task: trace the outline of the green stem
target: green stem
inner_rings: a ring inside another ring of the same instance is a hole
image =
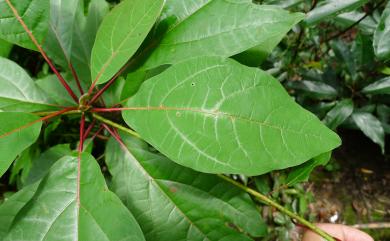
[[[224,175],[218,174],[219,177],[234,185],[243,190],[249,194],[257,198],[266,204],[266,205],[271,206],[277,209],[283,213],[296,220],[322,237],[326,240],[329,241],[335,241],[335,239],[331,236],[310,222],[301,217],[297,214],[287,209],[271,199],[264,195],[228,177]]]
[[[116,128],[125,132],[129,134],[138,138],[141,138],[139,134],[136,132],[128,128],[114,122],[99,115],[95,113],[92,113],[92,116],[96,119],[106,124]]]

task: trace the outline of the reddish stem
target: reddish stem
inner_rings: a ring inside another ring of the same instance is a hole
[[[84,93],[84,91],[81,85],[80,81],[76,72],[71,62],[69,60],[68,64],[69,62],[69,67],[71,71],[72,75],[73,76],[75,80],[80,93],[82,96]]]
[[[70,111],[77,109],[74,107],[71,107],[58,111],[46,116],[31,122],[27,124],[13,130],[8,132],[1,135],[0,134],[0,138],[2,138],[10,135],[21,130],[29,127],[39,122],[48,120],[55,117]]]
[[[73,91],[55,67],[54,65],[49,58],[36,39],[33,34],[23,20],[16,9],[9,0],[5,0],[17,19],[29,36],[32,41],[44,58],[61,83],[75,102],[78,103],[78,99],[76,95],[75,95]]]
[[[83,153],[83,148],[85,137],[84,139],[85,125],[85,115],[83,112],[81,117],[80,124],[80,134],[79,149],[78,147],[79,155],[82,151]]]
[[[85,131],[83,138],[86,139],[90,133],[92,129],[95,125],[96,121],[94,118],[92,122]]]
[[[123,142],[120,136],[118,135],[120,134],[118,134],[105,124],[103,123],[102,125],[114,138],[120,145],[120,146],[126,150],[127,150],[127,148],[125,144]]]
[[[105,127],[101,126],[100,127],[94,134],[91,138],[91,141],[93,141],[99,134],[104,128]]]
[[[122,67],[110,80],[110,81],[106,83],[104,87],[95,94],[89,103],[90,105],[92,104],[106,91],[115,81],[128,67],[130,65],[134,62],[132,61],[130,61]],[[92,84],[88,92],[90,94],[91,94],[96,85],[98,78],[96,78]]]

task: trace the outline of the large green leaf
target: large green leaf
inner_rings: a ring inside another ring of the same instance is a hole
[[[25,70],[12,61],[5,58],[0,57],[0,110],[7,111],[18,111],[31,112],[39,110],[43,110],[52,109],[55,107],[47,97],[45,97],[44,93],[36,86],[34,82],[30,77],[25,71]]]
[[[76,18],[77,24],[74,25],[73,32],[73,39],[71,55],[71,61],[81,82],[90,84],[91,80],[91,69],[90,65],[91,59],[91,53],[97,32],[100,25],[104,17],[109,11],[109,4],[104,0],[94,0],[89,4],[87,17],[81,7],[77,13]]]
[[[389,60],[390,58],[390,41],[389,43],[390,35],[390,2],[389,2],[386,7],[383,13],[382,14],[380,21],[374,34],[374,37],[373,44],[376,56],[380,59],[385,60]]]
[[[41,182],[36,193],[31,201],[18,213],[18,217],[14,222],[6,237],[1,240],[24,240],[28,241],[43,240],[49,240],[53,241],[62,240],[78,240],[85,241],[106,240],[104,241],[125,240],[133,241],[140,240],[144,240],[142,232],[140,228],[131,214],[116,196],[108,190],[103,175],[101,174],[99,166],[91,155],[83,153],[81,157],[80,179],[78,180],[78,157],[65,157],[54,164],[47,175]],[[21,190],[31,189],[31,186],[28,186]]]
[[[106,161],[113,177],[112,182],[112,187],[139,222],[147,240],[154,241],[174,241],[213,240],[252,240],[237,230],[242,230],[250,235],[258,237],[266,234],[266,228],[257,209],[247,194],[214,175],[199,173],[176,164],[160,154],[150,152],[146,143],[137,139],[123,135],[124,146],[119,146],[113,138],[108,142],[106,152]]]
[[[49,0],[31,0],[27,1],[13,0],[0,0],[0,22],[1,26],[0,31],[0,38],[4,39],[10,42],[26,48],[36,50],[36,47],[31,40],[29,36],[17,19],[9,6],[6,2],[10,2],[15,8],[18,12],[22,19],[40,44],[46,35],[48,27],[49,11]]]
[[[323,121],[329,128],[334,129],[336,128],[344,122],[352,113],[354,108],[353,103],[351,99],[346,99],[341,101],[327,113]]]
[[[48,33],[44,43],[44,48],[52,60],[65,69],[69,67],[70,58],[71,54],[73,40],[73,32],[74,26],[78,24],[75,20],[76,20],[76,13],[78,9],[83,12],[82,5],[83,1],[77,0],[46,0],[50,2],[50,17]]]
[[[351,115],[352,119],[354,122],[363,133],[372,140],[372,141],[380,146],[383,153],[384,153],[385,149],[384,150],[385,146],[384,136],[385,136],[383,127],[381,123],[375,116],[370,113],[362,112],[358,112]]]
[[[291,13],[275,6],[260,5],[254,4],[249,0],[238,0],[234,1],[222,0],[202,0],[192,1],[168,0],[160,26],[167,26],[167,30],[157,47],[146,61],[143,68],[152,68],[164,64],[172,64],[190,58],[200,56],[218,56],[229,57],[255,47],[266,52],[270,51],[292,27],[304,17],[299,13]]]
[[[363,93],[368,94],[374,95],[375,94],[390,94],[390,77],[386,77],[371,84],[363,88],[362,91]]]
[[[351,11],[365,4],[368,0],[328,0],[323,2],[323,4],[318,6],[308,13],[305,22],[309,25],[317,24],[319,22],[325,20],[329,20],[331,16],[332,17],[337,15],[343,12]]]
[[[17,156],[19,154],[28,147],[36,141],[39,135],[41,127],[41,122],[35,123],[25,128],[24,127],[28,124],[38,120],[39,118],[34,115],[26,113],[10,112],[0,112],[0,121],[1,125],[0,130],[0,151],[1,155],[0,162],[0,176],[2,176],[7,169]]]
[[[116,6],[104,19],[97,33],[95,44],[92,50],[91,63],[92,79],[98,84],[104,83],[108,81],[130,58],[134,54],[141,44],[154,24],[161,12],[165,0],[125,0]]]
[[[259,69],[245,67],[230,59],[223,59],[215,57],[204,57],[187,61],[173,66],[161,74],[146,81],[136,95],[127,104],[130,109],[123,112],[123,116],[128,125],[138,131],[142,137],[164,154],[177,163],[208,173],[239,173],[251,175],[261,174],[277,169],[281,169],[300,164],[315,156],[330,150],[341,144],[338,136],[323,125],[314,115],[297,105],[287,93],[276,79]]]

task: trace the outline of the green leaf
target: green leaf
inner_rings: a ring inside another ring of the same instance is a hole
[[[49,11],[49,0],[31,0],[27,1],[13,0],[0,0],[0,21],[1,25],[0,32],[0,38],[6,40],[11,43],[16,44],[23,47],[28,49],[37,50],[36,46],[34,45],[29,36],[17,19],[12,11],[10,7],[7,3],[9,1],[15,8],[22,19],[40,44],[46,35],[48,27]]]
[[[106,162],[113,177],[112,186],[115,192],[132,212],[140,224],[147,240],[154,241],[188,240],[253,240],[238,231],[246,232],[255,237],[264,236],[266,232],[266,227],[258,211],[248,195],[235,187],[214,175],[199,173],[176,164],[160,154],[154,153],[148,150],[148,145],[142,141],[126,135],[121,135],[124,142],[122,147],[112,138],[108,143],[106,149]]]
[[[0,39],[0,57],[8,57],[12,49],[13,46],[14,45],[4,40]]]
[[[49,57],[56,63],[65,69],[68,69],[69,66],[71,53],[73,40],[72,41],[74,25],[79,24],[75,22],[76,18],[76,12],[82,5],[79,0],[68,0],[64,1],[60,0],[47,0],[50,1],[50,17],[48,33],[43,46]],[[80,11],[84,11],[81,8]]]
[[[32,198],[36,192],[40,183],[41,182],[36,182],[27,188],[23,189],[15,194],[14,194],[3,203],[0,207],[0,238],[5,237],[9,229],[11,228],[12,224],[16,218],[16,216],[22,209]]]
[[[44,152],[39,156],[38,157],[33,159],[31,169],[26,179],[25,184],[28,185],[33,183],[39,180],[45,176],[51,167],[56,161],[65,156],[71,155],[72,152],[70,148],[69,144],[60,144],[62,145],[57,145],[53,147],[52,147]]]
[[[341,24],[343,28],[345,28],[349,27],[353,24],[354,24],[360,20],[359,24],[358,25],[359,30],[360,30],[365,34],[373,35],[377,26],[377,22],[375,20],[372,16],[368,16],[361,20],[360,19],[364,17],[366,13],[362,12],[355,11],[351,11],[351,12],[342,13],[335,18],[336,23],[337,23]],[[369,37],[372,39],[372,36]]]
[[[346,99],[337,103],[337,105],[330,110],[326,115],[323,121],[329,128],[334,129],[335,129],[345,121],[352,113],[354,108],[353,103],[351,99]]]
[[[376,56],[380,59],[383,60],[389,60],[390,58],[390,45],[389,41],[390,37],[390,2],[389,2],[386,7],[383,13],[382,14],[380,21],[378,24],[376,31],[375,29],[373,44]]]
[[[318,6],[308,13],[306,18],[305,21],[308,25],[313,25],[318,23],[324,20],[330,20],[332,16],[333,17],[343,12],[346,12],[354,10],[359,7],[365,4],[368,0],[328,0],[323,2],[325,3],[323,4]]]
[[[320,155],[305,163],[293,168],[291,172],[288,175],[286,181],[286,185],[291,186],[296,184],[302,182],[308,181],[310,175],[314,169],[314,168],[318,166],[327,164],[331,157],[331,152],[327,152]]]
[[[165,0],[125,0],[116,6],[104,19],[98,31],[92,52],[91,61],[92,80],[96,81],[98,85],[106,82],[132,57],[143,41],[154,24],[161,12]]]
[[[0,132],[0,151],[1,155],[0,166],[0,177],[3,175],[17,156],[19,154],[28,147],[34,143],[37,139],[39,135],[41,127],[41,123],[40,121],[27,127],[22,128],[28,124],[38,120],[39,118],[34,115],[26,113],[10,112],[0,112],[0,121],[1,125]]]
[[[303,95],[305,95],[315,99],[331,99],[336,98],[338,94],[337,90],[333,87],[325,83],[317,81],[313,81],[304,80],[300,81],[291,81],[286,84],[290,88],[301,91]]]
[[[327,128],[313,115],[296,104],[283,88],[280,83],[267,73],[258,69],[245,67],[231,59],[223,59],[215,57],[204,57],[186,61],[173,66],[161,74],[146,81],[136,95],[130,99],[127,105],[131,110],[123,111],[123,116],[128,125],[136,130],[147,141],[173,161],[196,170],[209,173],[236,173],[250,175],[257,175],[271,171],[301,164],[313,157],[337,147],[340,143],[339,137]]]
[[[16,219],[4,240],[79,240],[86,241],[105,240],[109,241],[120,240],[144,240],[143,235],[140,228],[131,214],[116,196],[108,190],[103,176],[98,165],[91,155],[83,153],[81,157],[80,180],[78,180],[78,157],[65,157],[54,164],[45,178],[40,184],[33,198],[18,214],[18,218]],[[30,185],[21,190],[31,189]]]
[[[40,110],[47,110],[55,108],[55,105],[51,103],[41,90],[36,86],[34,82],[30,77],[25,71],[25,70],[12,61],[5,58],[0,57],[0,110],[7,111],[15,111],[32,112]]]
[[[81,82],[89,85],[91,82],[91,70],[90,66],[91,58],[91,54],[94,43],[98,29],[104,17],[109,11],[109,4],[104,0],[94,0],[89,4],[87,17],[81,7],[76,15],[76,20],[77,24],[74,25],[73,32],[73,39],[71,55],[71,61]]]
[[[361,131],[375,143],[379,145],[381,148],[383,154],[385,150],[384,135],[384,131],[383,126],[382,126],[380,121],[373,115],[369,113],[365,113],[363,112],[361,113],[356,113],[352,114],[352,119]]]
[[[371,84],[363,88],[362,91],[363,93],[372,95],[379,94],[390,94],[390,77],[386,77]]]
[[[299,13],[291,13],[275,6],[260,5],[254,4],[249,0],[238,0],[234,1],[220,0],[200,0],[194,1],[168,0],[166,6],[160,26],[169,25],[159,44],[157,37],[153,44],[158,44],[156,49],[152,52],[150,57],[146,61],[143,68],[152,68],[164,64],[173,64],[190,58],[202,56],[218,56],[229,57],[255,47],[262,51],[269,52],[293,26],[303,18],[303,15]]]

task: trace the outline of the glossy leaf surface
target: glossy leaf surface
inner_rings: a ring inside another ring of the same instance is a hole
[[[372,140],[372,141],[380,146],[383,153],[384,153],[384,149],[385,145],[384,140],[384,131],[383,127],[380,122],[375,116],[370,113],[366,113],[362,112],[364,113],[355,113],[351,115],[352,119],[354,122],[363,133]]]
[[[320,5],[308,13],[306,18],[305,21],[307,24],[312,25],[324,20],[329,20],[330,17],[334,16],[343,12],[351,11],[365,4],[368,0],[326,0],[328,1],[324,1],[322,5]]]
[[[34,82],[24,69],[12,61],[5,58],[0,57],[0,110],[7,111],[18,111],[31,112],[39,110],[53,109],[55,107],[48,98],[44,94],[42,90],[38,88]]]
[[[141,44],[154,24],[161,12],[164,0],[125,0],[116,6],[104,19],[97,33],[96,40],[92,51],[91,62],[92,80],[99,84],[107,82],[130,58],[134,54]]]
[[[112,184],[115,192],[132,212],[141,226],[147,240],[158,241],[184,240],[188,241],[199,240],[252,240],[236,230],[241,230],[257,237],[266,235],[266,227],[249,196],[230,184],[213,175],[199,173],[176,164],[160,154],[154,153],[148,150],[148,145],[144,142],[126,135],[122,135],[125,146],[120,147],[114,139],[109,140],[106,151],[106,161],[113,177]]]
[[[34,201],[25,206],[19,213],[20,217],[15,221],[4,240],[79,240],[86,241],[105,240],[109,241],[118,240],[127,240],[131,241],[144,240],[141,230],[133,217],[116,196],[108,190],[103,176],[98,165],[91,155],[86,154],[82,154],[81,159],[81,163],[80,180],[78,180],[77,167],[77,157],[64,157],[53,165],[50,171],[44,179],[39,185],[38,189],[33,198]],[[77,182],[81,182],[79,192]],[[32,186],[28,186],[24,189],[31,189]]]
[[[26,113],[10,112],[0,112],[0,121],[1,125],[0,132],[0,151],[1,155],[0,164],[0,176],[2,176],[17,156],[24,150],[36,141],[39,135],[41,127],[41,122],[38,122],[28,127],[22,128],[26,125],[39,119],[39,118],[31,114]]]
[[[373,46],[374,46],[375,53],[377,57],[383,60],[389,60],[390,58],[390,45],[389,41],[390,37],[390,2],[389,2],[386,7],[383,13],[379,22],[376,30],[374,34]]]
[[[354,108],[353,103],[351,99],[346,99],[341,101],[327,113],[323,121],[329,128],[334,129],[336,128],[344,122],[352,113]]]
[[[362,91],[363,93],[368,94],[374,95],[377,94],[390,94],[390,77],[386,77],[371,84],[363,88]]]
[[[13,0],[0,0],[0,22],[1,26],[0,31],[0,38],[4,39],[10,42],[26,48],[36,50],[36,47],[31,40],[29,36],[17,19],[9,6],[6,2],[10,2],[14,7],[32,33],[40,44],[46,35],[48,29],[49,9],[49,0],[31,0],[27,1]]]
[[[168,0],[166,4],[166,8],[163,14],[163,18],[160,23],[161,28],[167,28],[159,44],[156,39],[157,46],[145,63],[143,68],[152,68],[164,64],[173,64],[193,57],[204,56],[218,56],[229,57],[255,47],[260,48],[259,45],[263,46],[263,51],[268,51],[275,46],[270,46],[270,42],[274,43],[278,43],[283,35],[289,31],[289,29],[303,18],[302,14],[296,13],[291,13],[275,6],[261,5],[254,4],[249,0],[239,0],[235,1],[223,0],[200,0],[192,1]]]
[[[300,164],[313,157],[337,147],[340,143],[339,137],[327,128],[313,115],[296,104],[277,81],[273,77],[258,69],[245,67],[232,60],[212,57],[194,59],[175,65],[161,74],[146,81],[136,95],[130,99],[127,105],[131,110],[123,111],[123,116],[128,125],[140,133],[143,138],[168,157],[178,163],[203,172],[214,173],[237,173],[251,175],[259,174]]]

